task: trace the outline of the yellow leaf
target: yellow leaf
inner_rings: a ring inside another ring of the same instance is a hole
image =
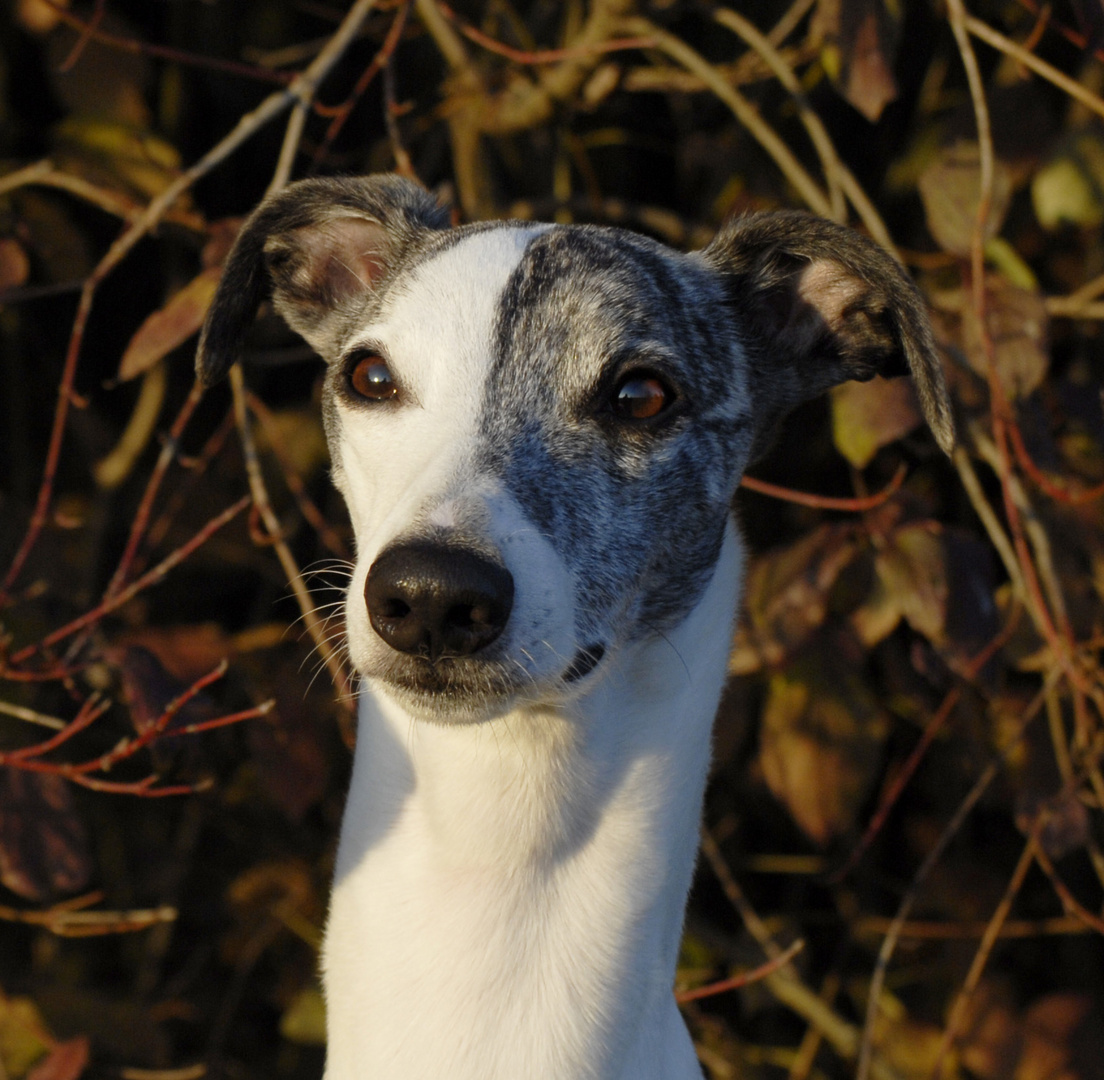
[[[44,1021],[32,1001],[26,998],[7,998],[0,994],[0,1064],[8,1077],[18,1080],[49,1050],[49,1036]]]
[[[852,828],[877,770],[888,729],[887,718],[857,672],[843,658],[844,640],[825,638],[821,648],[810,650],[784,671],[771,677],[761,728],[759,762],[765,780],[775,798],[784,804],[796,823],[814,843],[824,845]]]
[[[833,437],[837,449],[854,466],[861,469],[871,461],[879,449],[895,441],[919,426],[922,420],[911,384],[907,379],[877,379],[866,382],[849,381],[835,388],[831,396],[831,406]]]
[[[280,1033],[286,1039],[295,1043],[307,1045],[326,1045],[326,1014],[323,996],[316,987],[311,986],[304,989],[295,997],[283,1014],[280,1021]]]
[[[1032,182],[1031,195],[1037,219],[1045,229],[1055,229],[1066,223],[1087,227],[1096,226],[1104,222],[1104,199],[1101,194],[1101,187],[1104,182],[1104,144],[1095,132],[1085,132],[1064,143],[1050,161],[1039,169]]]

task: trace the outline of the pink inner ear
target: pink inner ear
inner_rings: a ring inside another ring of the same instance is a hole
[[[838,263],[829,259],[811,261],[799,274],[797,285],[798,296],[818,312],[829,327],[835,328],[839,323],[841,314],[862,295],[866,287],[863,282]]]
[[[348,216],[334,218],[321,225],[297,230],[297,239],[305,256],[304,268],[309,278],[308,291],[318,296],[324,296],[334,302],[371,290],[386,271],[391,244],[386,229],[380,223],[364,218]]]

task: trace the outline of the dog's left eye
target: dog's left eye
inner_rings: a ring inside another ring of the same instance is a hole
[[[667,409],[674,399],[674,394],[660,378],[648,371],[630,371],[621,378],[614,388],[610,403],[612,411],[618,418],[628,420],[645,420],[654,418]]]
[[[387,364],[379,355],[372,353],[362,353],[354,356],[348,370],[348,379],[350,387],[358,396],[374,401],[390,400],[398,395],[398,388]]]

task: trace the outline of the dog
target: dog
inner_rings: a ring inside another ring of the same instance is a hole
[[[394,175],[300,181],[266,200],[246,222],[228,259],[197,349],[198,378],[211,385],[242,355],[244,333],[265,297],[326,362],[323,407],[334,480],[348,504],[358,552],[346,599],[347,650],[362,681],[353,776],[343,821],[323,961],[328,1020],[327,1080],[673,1080],[703,1075],[671,993],[710,757],[711,727],[725,678],[744,557],[732,510],[735,487],[793,407],[844,380],[910,373],[936,442],[950,451],[954,422],[921,295],[894,260],[856,232],[800,212],[769,213],[731,220],[704,250],[685,255],[627,230],[500,221],[456,227],[422,187]]]

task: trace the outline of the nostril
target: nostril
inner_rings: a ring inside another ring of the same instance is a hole
[[[467,605],[455,605],[446,612],[445,622],[447,626],[462,629],[470,628],[478,624],[480,620],[477,609]]]
[[[442,657],[468,656],[484,648],[500,636],[512,610],[514,582],[507,568],[470,549],[427,541],[413,541],[386,549],[371,566],[365,586],[365,598],[371,625],[378,635],[395,650],[435,661]]]
[[[380,613],[384,618],[393,619],[401,619],[409,615],[411,610],[410,605],[401,599],[392,597],[383,599],[379,605]]]

